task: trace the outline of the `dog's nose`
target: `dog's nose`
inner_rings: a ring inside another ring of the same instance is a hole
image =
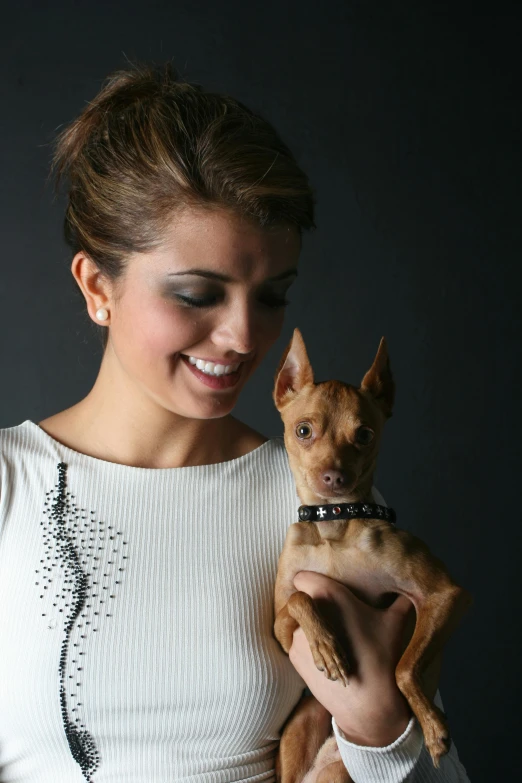
[[[335,470],[329,470],[324,472],[322,476],[322,480],[328,489],[334,489],[332,490],[342,489],[346,485],[347,481],[347,475],[343,471]]]

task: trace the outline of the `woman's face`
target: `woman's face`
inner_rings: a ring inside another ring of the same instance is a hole
[[[108,302],[110,317],[109,358],[141,392],[160,406],[181,416],[201,419],[222,417],[232,410],[243,387],[279,335],[283,324],[285,295],[295,278],[301,242],[296,227],[263,230],[230,212],[222,211],[209,212],[191,209],[174,218],[160,248],[131,256],[119,290],[119,298]],[[223,373],[216,378],[204,374],[190,362],[189,357],[226,366],[241,363],[237,372],[228,379],[233,384],[223,388]]]

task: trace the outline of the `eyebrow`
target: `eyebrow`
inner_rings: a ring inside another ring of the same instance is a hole
[[[234,278],[224,274],[205,269],[193,268],[182,272],[174,273],[169,273],[168,276],[193,275],[201,276],[205,278],[226,282],[235,282]],[[298,273],[297,268],[293,267],[277,275],[267,279],[267,282],[275,282],[286,278],[293,275],[297,276]]]

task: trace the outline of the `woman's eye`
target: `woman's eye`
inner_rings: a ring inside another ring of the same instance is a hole
[[[306,423],[300,423],[296,428],[296,434],[298,438],[303,439],[309,439],[312,434],[312,428],[310,424]]]
[[[217,297],[198,299],[179,294],[176,294],[176,297],[184,303],[190,306],[195,307],[205,307],[210,306],[215,303]]]
[[[193,298],[180,294],[176,294],[176,297],[184,303],[193,307],[200,307],[200,308],[213,306],[217,301],[218,297],[200,298]],[[287,306],[289,304],[289,300],[282,298],[270,298],[260,302],[270,308],[274,308],[274,309]]]
[[[356,434],[356,438],[357,442],[361,445],[369,445],[372,441],[374,437],[374,432],[370,428],[365,426],[358,427]]]

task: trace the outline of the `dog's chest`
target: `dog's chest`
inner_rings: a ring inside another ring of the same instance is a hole
[[[359,596],[372,605],[379,606],[382,602],[382,596],[390,591],[391,586],[383,568],[379,568],[379,562],[374,553],[370,554],[365,543],[364,531],[360,531],[357,535],[347,535],[340,541],[327,539],[314,536],[314,540],[306,543],[302,542],[297,546],[293,547],[293,560],[296,571],[308,570],[323,574],[337,580],[351,589]]]

